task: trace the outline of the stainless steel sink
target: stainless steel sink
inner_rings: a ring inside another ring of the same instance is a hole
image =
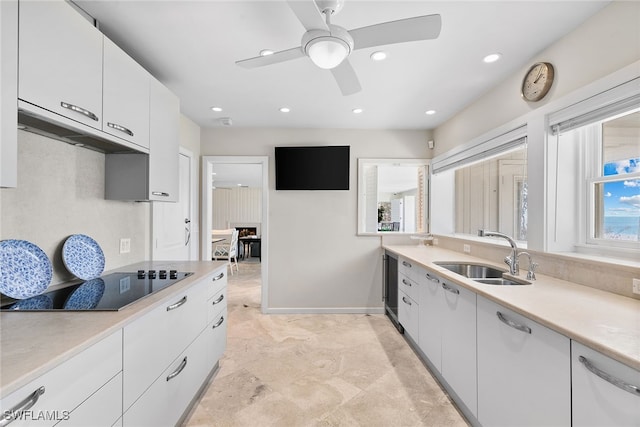
[[[514,286],[526,285],[530,285],[531,283],[526,281],[506,278],[488,278],[484,279],[472,279],[477,282],[490,285]]]
[[[529,285],[532,283],[514,278],[504,278],[502,274],[508,271],[493,267],[481,264],[464,262],[435,262],[435,264],[455,273],[480,283],[491,285],[500,285],[504,286],[521,285]]]
[[[507,270],[502,270],[497,268],[480,264],[470,263],[446,262],[435,262],[435,264],[440,266],[455,273],[471,279],[486,278],[501,278],[503,273]]]

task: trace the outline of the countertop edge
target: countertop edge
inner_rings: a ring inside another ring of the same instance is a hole
[[[0,313],[0,339],[2,343],[0,347],[0,354],[5,354],[5,346],[11,341],[11,337],[7,337],[2,324],[6,322],[9,316],[14,316],[13,321],[19,316],[29,317],[40,316],[38,317],[73,315],[81,317],[80,322],[88,317],[96,315],[107,318],[112,317],[110,326],[90,328],[83,340],[63,351],[59,351],[44,363],[31,363],[35,365],[22,370],[23,372],[11,377],[5,382],[4,373],[7,369],[4,363],[4,357],[0,359],[2,377],[0,385],[0,399],[3,399],[27,384],[72,358],[78,354],[124,327],[164,303],[169,299],[198,283],[201,279],[218,270],[227,266],[227,262],[193,261],[146,261],[126,266],[120,267],[114,271],[145,269],[154,268],[159,269],[177,266],[198,266],[198,271],[177,283],[159,291],[118,311],[71,313],[42,312],[34,313]]]
[[[507,296],[496,295],[496,288],[482,288],[489,286],[475,283],[471,280],[438,266],[428,259],[416,257],[415,253],[416,249],[423,250],[417,246],[403,245],[382,245],[384,249],[406,258],[435,273],[471,291],[503,306],[567,337],[602,353],[640,372],[640,352],[637,356],[614,346],[609,345],[579,332],[569,325],[557,321],[553,321],[531,309],[515,302]],[[607,297],[613,300],[619,299],[621,304],[638,305],[638,317],[640,321],[640,302],[633,299],[543,275],[538,275],[537,283],[549,282],[553,286],[559,283],[565,286],[564,292],[575,292],[576,297],[594,299],[600,294],[607,294]],[[472,261],[505,269],[504,267],[493,262],[480,258],[441,248],[424,246],[425,250],[433,248],[441,254],[445,254],[450,257],[440,261]],[[640,331],[636,332],[640,335]]]

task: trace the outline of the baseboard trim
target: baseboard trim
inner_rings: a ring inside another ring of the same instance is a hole
[[[350,307],[338,308],[334,307],[320,308],[306,308],[300,307],[298,308],[268,308],[262,311],[265,314],[285,314],[289,315],[294,314],[384,314],[384,307]]]

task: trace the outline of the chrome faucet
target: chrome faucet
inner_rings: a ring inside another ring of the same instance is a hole
[[[532,281],[536,280],[535,271],[539,264],[533,261],[531,256],[530,253],[526,252],[527,251],[523,251],[518,254],[518,257],[525,255],[528,257],[529,265],[528,263],[529,266],[526,278],[528,280],[532,280]]]
[[[483,237],[491,237],[489,236],[499,237],[503,238],[507,240],[511,246],[512,250],[510,256],[505,257],[504,261],[510,268],[510,274],[516,276],[519,274],[518,250],[516,242],[510,237],[504,234],[497,232],[490,231],[486,231],[483,229],[478,229],[478,236]]]

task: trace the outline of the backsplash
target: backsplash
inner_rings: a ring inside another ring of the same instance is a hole
[[[632,263],[618,263],[609,259],[599,259],[593,256],[575,257],[569,255],[534,251],[527,249],[534,259],[539,265],[535,272],[563,280],[640,300],[640,295],[633,295],[632,290],[632,278],[640,278],[640,269]],[[486,243],[473,239],[466,239],[462,237],[457,237],[438,235],[437,239],[439,247],[463,253],[463,245],[468,243],[471,247],[470,255],[489,260],[503,265],[503,258],[509,254],[511,248],[507,245],[503,247],[490,243]],[[521,261],[520,272],[522,277],[526,276],[528,266],[526,258]]]
[[[25,131],[18,131],[18,188],[0,188],[0,239],[21,239],[30,241],[42,248],[52,262],[53,268],[53,277],[51,285],[75,279],[64,267],[61,256],[62,245],[68,236],[74,234],[85,234],[96,240],[104,252],[106,261],[105,271],[148,259],[150,235],[150,208],[148,203],[113,201],[104,199],[104,171],[105,155],[85,148],[78,147]],[[131,253],[119,254],[119,238],[131,238]]]

